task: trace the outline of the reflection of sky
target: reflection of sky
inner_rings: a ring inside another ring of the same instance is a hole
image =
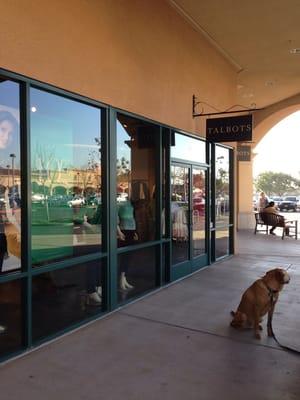
[[[229,171],[229,151],[228,149],[217,145],[216,148],[216,168],[219,169],[219,168],[224,170]]]
[[[130,140],[130,137],[124,128],[122,124],[118,121],[117,122],[117,158],[119,161],[123,157],[130,162],[131,160],[131,151],[129,147],[125,142],[126,141]],[[130,169],[130,165],[129,163],[129,167]]]
[[[31,107],[36,107],[36,112],[31,112],[32,151],[34,152],[37,147],[43,148],[50,154],[55,152],[55,160],[64,160],[63,167],[76,168],[86,168],[89,160],[99,163],[100,157],[99,148],[94,138],[100,138],[101,131],[100,118],[101,111],[95,107],[35,89],[31,89],[30,97],[31,103]]]
[[[180,159],[192,161],[200,163],[205,163],[205,146],[205,142],[194,138],[188,137],[188,136],[176,133],[175,136],[175,146],[171,146],[171,157]]]
[[[6,81],[0,82],[0,104],[9,107],[13,109],[19,109],[19,84],[16,83],[8,80],[4,80]],[[18,115],[17,116],[15,115],[19,120]]]

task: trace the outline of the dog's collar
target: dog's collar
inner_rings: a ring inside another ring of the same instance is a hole
[[[278,291],[280,290],[275,290],[271,288],[263,281],[262,282],[267,289],[268,290],[268,294],[272,301],[273,300],[274,302],[275,298],[275,295],[280,292]]]

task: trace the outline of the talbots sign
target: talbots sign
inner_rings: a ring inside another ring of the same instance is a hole
[[[252,115],[247,115],[245,116],[207,119],[206,124],[206,138],[211,141],[216,142],[221,142],[248,141],[252,141]]]

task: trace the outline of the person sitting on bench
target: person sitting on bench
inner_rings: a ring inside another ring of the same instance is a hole
[[[264,208],[262,212],[265,213],[279,214],[279,213],[275,205],[274,201],[270,201],[266,207]],[[273,235],[275,235],[274,231],[276,228],[276,226],[272,226],[269,233]],[[288,237],[289,233],[289,227],[287,226],[285,226],[285,233]]]

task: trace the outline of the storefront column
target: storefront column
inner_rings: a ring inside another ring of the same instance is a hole
[[[255,224],[253,212],[253,182],[252,161],[246,162],[242,161],[238,161],[238,166],[237,183],[238,187],[237,196],[238,204],[237,213],[237,217],[238,229],[253,229]]]

